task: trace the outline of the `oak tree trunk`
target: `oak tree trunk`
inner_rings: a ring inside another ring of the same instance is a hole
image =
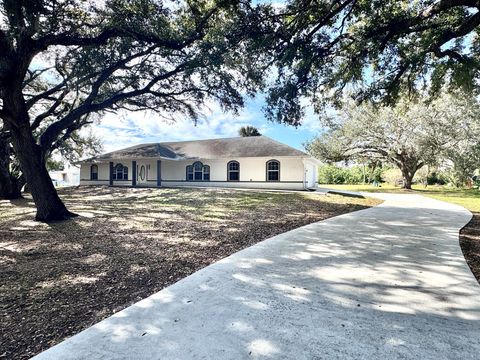
[[[39,145],[37,145],[31,130],[29,116],[21,90],[21,86],[12,81],[13,87],[4,92],[4,108],[8,114],[8,120],[5,124],[10,133],[10,137],[16,157],[18,160],[29,189],[37,209],[35,220],[47,222],[67,219],[76,215],[68,211],[59,197],[48,173],[46,166],[45,160]]]
[[[405,166],[402,166],[400,170],[401,170],[403,178],[403,187],[401,188],[411,190],[412,188],[413,178],[415,174],[416,170],[412,170]]]
[[[12,138],[12,142],[27,183],[37,209],[35,220],[46,222],[60,220],[65,220],[76,215],[68,211],[59,197],[46,168],[45,162],[42,158],[41,149],[35,142],[29,128],[24,130],[11,129]]]
[[[9,200],[17,199],[22,198],[21,189],[16,178],[10,174],[9,169],[5,167],[3,163],[0,160],[0,199]]]
[[[21,198],[21,185],[16,177],[11,173],[10,164],[11,160],[10,145],[7,136],[0,136],[0,199],[4,199],[9,200]]]

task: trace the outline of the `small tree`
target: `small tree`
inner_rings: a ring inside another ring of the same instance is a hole
[[[471,180],[476,170],[480,168],[480,139],[476,138],[471,141],[465,141],[459,142],[457,146],[446,149],[445,152],[447,160],[445,165],[446,169],[446,174],[450,183],[457,187],[461,187],[467,184],[469,180]]]
[[[479,120],[480,108],[477,102],[466,96],[445,95],[429,104],[421,102],[414,103],[400,102],[395,108],[385,107],[377,108],[370,104],[357,105],[348,101],[337,118],[332,119],[329,130],[319,137],[308,144],[307,149],[315,156],[321,159],[332,161],[337,161],[368,156],[369,158],[389,162],[398,168],[402,174],[404,188],[411,189],[412,182],[416,172],[427,164],[433,164],[448,157],[453,149],[457,149],[472,141],[476,142],[479,135]]]
[[[261,136],[261,134],[257,128],[252,126],[242,126],[239,130],[239,136],[244,137]]]

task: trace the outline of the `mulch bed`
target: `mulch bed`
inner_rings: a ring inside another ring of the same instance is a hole
[[[259,193],[224,190],[79,188],[62,190],[60,194],[70,209],[83,215],[73,220],[48,225],[32,221],[34,209],[31,199],[0,203],[0,358],[26,359],[105,318],[216,261],[264,239],[307,224],[344,213],[361,209],[377,204],[376,200],[356,199],[303,194]]]
[[[473,216],[471,220],[460,232],[460,244],[468,265],[479,283],[480,285],[480,213],[473,213]]]

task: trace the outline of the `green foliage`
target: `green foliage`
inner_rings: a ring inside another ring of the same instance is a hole
[[[462,187],[470,182],[475,173],[476,170],[480,168],[480,140],[477,136],[473,141],[464,140],[459,142],[456,146],[449,148],[445,150],[448,161],[446,165],[446,169],[445,174],[449,182],[456,187]],[[470,128],[467,131],[479,134],[478,133],[478,126],[476,131]]]
[[[318,173],[318,182],[321,184],[362,184],[366,182],[381,181],[381,168],[374,169],[374,172],[370,171],[371,169],[360,166],[344,167],[327,164],[320,167]]]
[[[239,130],[239,136],[244,137],[257,136],[261,136],[261,134],[257,128],[252,126],[242,126]]]
[[[267,49],[273,56],[278,75],[269,90],[267,98],[267,114],[270,119],[299,126],[305,113],[304,104],[312,102],[319,114],[329,104],[339,105],[347,90],[355,100],[362,101],[367,99],[391,105],[404,93],[412,97],[420,93],[428,92],[432,95],[438,95],[441,90],[459,88],[466,92],[477,94],[479,89],[480,71],[480,40],[478,36],[480,20],[479,12],[480,4],[476,1],[425,0],[415,1],[381,0],[360,1],[356,0],[320,0],[316,1],[288,0],[285,7],[279,7],[277,17],[265,15],[265,22],[275,20],[275,34],[269,37],[270,45]],[[308,102],[300,101],[305,97],[310,98]]]
[[[327,131],[305,146],[311,154],[323,161],[334,162],[341,160],[352,160],[361,162],[367,159],[371,161],[379,160],[398,168],[402,173],[405,186],[409,187],[417,171],[428,165],[446,163],[463,183],[480,165],[480,104],[473,98],[460,94],[444,94],[437,100],[430,102],[410,102],[404,99],[394,107],[380,107],[365,103],[359,105],[348,101],[336,118],[332,118]]]
[[[0,97],[13,91],[3,79],[18,73],[18,81],[23,81],[23,88],[17,96],[25,98],[32,130],[43,150],[48,153],[55,142],[65,135],[69,135],[92,122],[91,115],[124,110],[147,110],[154,111],[171,120],[182,114],[196,120],[207,101],[215,101],[225,110],[236,112],[244,105],[244,96],[252,95],[262,88],[266,55],[252,50],[258,49],[258,33],[262,32],[263,24],[257,20],[258,9],[247,2],[229,1],[206,1],[108,0],[100,6],[94,1],[74,0],[0,1],[0,10],[7,20],[0,31]],[[0,118],[18,127],[19,116],[1,116],[13,112],[3,108],[9,101],[0,102]],[[37,59],[46,66],[31,63],[33,58]]]
[[[46,166],[48,171],[53,171],[64,170],[64,165],[62,161],[60,160],[56,160],[49,158],[51,159],[47,159]]]
[[[444,173],[437,171],[433,171],[429,173],[427,177],[427,184],[430,185],[444,185],[448,183],[448,179],[446,175]]]
[[[391,168],[386,170],[385,170],[382,175],[383,180],[387,183],[393,185],[397,186],[402,183],[403,179],[403,178],[402,174],[400,170],[395,168]]]
[[[344,169],[338,167],[333,165],[324,165],[318,168],[318,180],[319,184],[345,184],[345,173]]]
[[[243,105],[246,96],[251,96],[264,86],[265,69],[271,54],[252,50],[259,48],[263,33],[270,24],[259,21],[258,8],[247,1],[220,0],[178,1],[144,0],[28,0],[22,1],[0,0],[0,119],[8,129],[17,129],[9,133],[15,154],[28,182],[39,211],[36,219],[45,220],[64,219],[71,216],[56,193],[44,168],[45,162],[53,152],[58,151],[66,158],[79,156],[86,148],[78,134],[96,118],[109,112],[132,111],[152,111],[171,121],[185,116],[195,122],[211,102],[218,104],[222,110],[237,113]],[[32,152],[38,152],[41,156],[31,157]]]

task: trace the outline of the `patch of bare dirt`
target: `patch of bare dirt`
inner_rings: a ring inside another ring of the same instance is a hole
[[[26,359],[130,305],[214,262],[264,239],[295,228],[347,212],[359,210],[377,204],[378,200],[347,198],[304,193],[274,193],[225,190],[187,189],[124,189],[103,187],[95,188],[81,187],[59,191],[69,208],[82,216],[72,220],[48,225],[33,221],[34,209],[31,199],[15,201],[0,201],[0,358]]]
[[[480,285],[480,213],[473,213],[473,216],[471,220],[460,232],[460,244],[465,257],[466,261]]]

